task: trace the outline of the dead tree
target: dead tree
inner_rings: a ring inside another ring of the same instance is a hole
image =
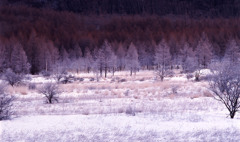
[[[215,95],[215,99],[219,101],[224,104],[227,109],[228,109],[230,117],[233,119],[237,111],[239,110],[240,104],[239,100],[240,96],[240,78],[239,65],[234,66],[226,65],[221,65],[221,67],[219,67],[213,71],[214,74],[210,82],[209,81],[210,89],[214,94]]]

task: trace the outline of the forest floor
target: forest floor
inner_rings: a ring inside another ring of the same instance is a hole
[[[33,88],[29,89],[28,84],[35,84],[37,88],[47,82],[55,82],[51,77],[45,78],[41,76],[30,76],[25,80],[23,85],[12,87],[8,86],[8,91],[15,95],[13,110],[15,114],[13,119],[5,121],[0,121],[0,135],[1,141],[6,142],[24,141],[29,142],[35,141],[40,142],[56,141],[60,142],[97,141],[103,142],[116,141],[122,142],[127,141],[171,141],[175,142],[182,141],[240,141],[240,116],[237,114],[235,119],[229,119],[227,109],[219,102],[214,99],[208,88],[208,82],[203,80],[197,83],[192,79],[188,80],[184,74],[177,73],[172,78],[167,78],[162,82],[156,79],[153,71],[141,71],[131,77],[128,72],[117,72],[113,77],[110,73],[108,78],[101,78],[98,82],[90,80],[95,75],[84,73],[73,75],[83,79],[83,81],[77,81],[67,84],[60,84],[59,88],[62,92],[59,96],[59,102],[52,104],[45,103],[44,97]]]

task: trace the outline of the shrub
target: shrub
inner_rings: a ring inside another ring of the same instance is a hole
[[[194,77],[192,74],[187,74],[186,76],[188,80]]]
[[[36,88],[36,84],[34,83],[30,83],[28,86],[29,90],[35,90]]]
[[[126,109],[126,114],[130,115],[135,116],[135,112],[133,108],[130,106]]]
[[[5,73],[3,74],[3,78],[6,82],[12,86],[19,84],[22,80],[23,79],[22,75],[14,73],[11,69],[7,69]]]
[[[90,78],[89,81],[94,81],[95,79],[94,78]]]
[[[126,82],[128,80],[124,79],[120,79],[119,82]]]
[[[51,76],[51,73],[48,71],[42,71],[41,74],[42,76],[47,77]]]
[[[8,95],[5,91],[5,85],[1,84],[0,85],[0,120],[3,120],[10,119],[13,113],[12,110],[12,103],[14,99],[14,97],[10,95]]]

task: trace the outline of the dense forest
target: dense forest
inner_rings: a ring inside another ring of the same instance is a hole
[[[187,16],[198,18],[199,16],[204,17],[232,17],[239,16],[240,12],[240,0],[1,0],[1,5],[25,5],[37,8],[47,8],[56,10],[61,11],[69,11],[84,14],[140,14],[161,15],[159,16],[166,15],[189,15]]]
[[[104,14],[96,15],[96,13],[90,14],[81,14],[65,11],[56,11],[52,9],[30,7],[20,3],[24,3],[28,4],[32,1],[19,2],[10,0],[7,5],[3,0],[0,9],[0,32],[1,64],[0,69],[3,71],[8,68],[12,68],[16,72],[30,72],[34,74],[46,70],[51,70],[56,63],[67,59],[74,61],[80,58],[85,58],[90,55],[93,61],[97,61],[99,52],[103,47],[105,42],[111,47],[111,51],[119,58],[121,56],[127,57],[127,53],[131,44],[136,47],[141,68],[152,68],[155,64],[153,59],[157,46],[164,41],[168,47],[171,55],[171,60],[177,60],[186,44],[191,49],[196,52],[200,41],[204,36],[211,45],[212,57],[220,59],[225,56],[225,51],[230,41],[234,39],[238,47],[240,40],[240,25],[239,27],[240,18],[226,18],[222,17],[208,18],[204,17],[194,18],[187,16],[178,16],[170,15],[166,16],[152,15],[131,15],[111,14],[107,12]],[[50,4],[55,1],[34,1],[37,3]],[[21,64],[20,69],[15,69],[17,64]],[[118,69],[124,68],[120,66]],[[13,3],[12,6],[9,2]]]

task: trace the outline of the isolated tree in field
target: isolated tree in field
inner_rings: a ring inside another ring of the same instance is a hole
[[[136,75],[137,70],[138,72],[139,66],[138,53],[136,47],[133,43],[131,43],[127,52],[126,59],[126,67],[129,71],[130,69],[130,75],[132,76],[133,71]]]
[[[3,75],[3,80],[5,80],[9,85],[13,86],[19,84],[22,80],[23,78],[21,74],[17,74],[10,69],[7,69]]]
[[[53,101],[58,102],[58,96],[60,93],[59,89],[57,85],[58,84],[50,83],[46,83],[48,84],[44,84],[39,90],[39,93],[43,94],[46,99],[46,102],[50,104],[54,103],[55,102]]]
[[[239,101],[240,95],[240,74],[239,69],[240,69],[239,65],[232,65],[226,64],[228,65],[223,65],[219,67],[215,68],[214,72],[213,70],[214,75],[212,79],[209,83],[210,87],[210,89],[214,94],[216,99],[225,105],[225,106],[228,110],[230,114],[229,114],[231,118],[235,118],[234,117],[236,113],[239,109],[240,105],[240,99]]]
[[[169,47],[166,42],[165,40],[162,40],[157,46],[155,53],[155,63],[157,67],[156,72],[157,76],[160,77],[160,78],[162,82],[164,78],[167,74],[168,75],[171,63],[171,56]]]
[[[30,68],[30,64],[28,62],[27,57],[24,50],[23,49],[21,44],[17,43],[13,46],[13,50],[11,56],[10,63],[11,61],[11,66],[12,70],[16,73],[29,73]]]
[[[12,107],[13,104],[11,103],[14,101],[14,97],[6,93],[5,89],[5,85],[4,84],[0,84],[0,120],[3,120],[10,119],[11,115],[13,114]]]
[[[227,45],[227,46],[224,57],[224,61],[226,61],[232,64],[233,64],[237,63],[240,57],[239,48],[239,47],[236,42],[235,40],[230,40],[228,44]]]
[[[199,41],[195,51],[195,56],[196,56],[199,68],[206,68],[210,62],[212,57],[212,46],[209,40],[205,34],[204,33]]]

